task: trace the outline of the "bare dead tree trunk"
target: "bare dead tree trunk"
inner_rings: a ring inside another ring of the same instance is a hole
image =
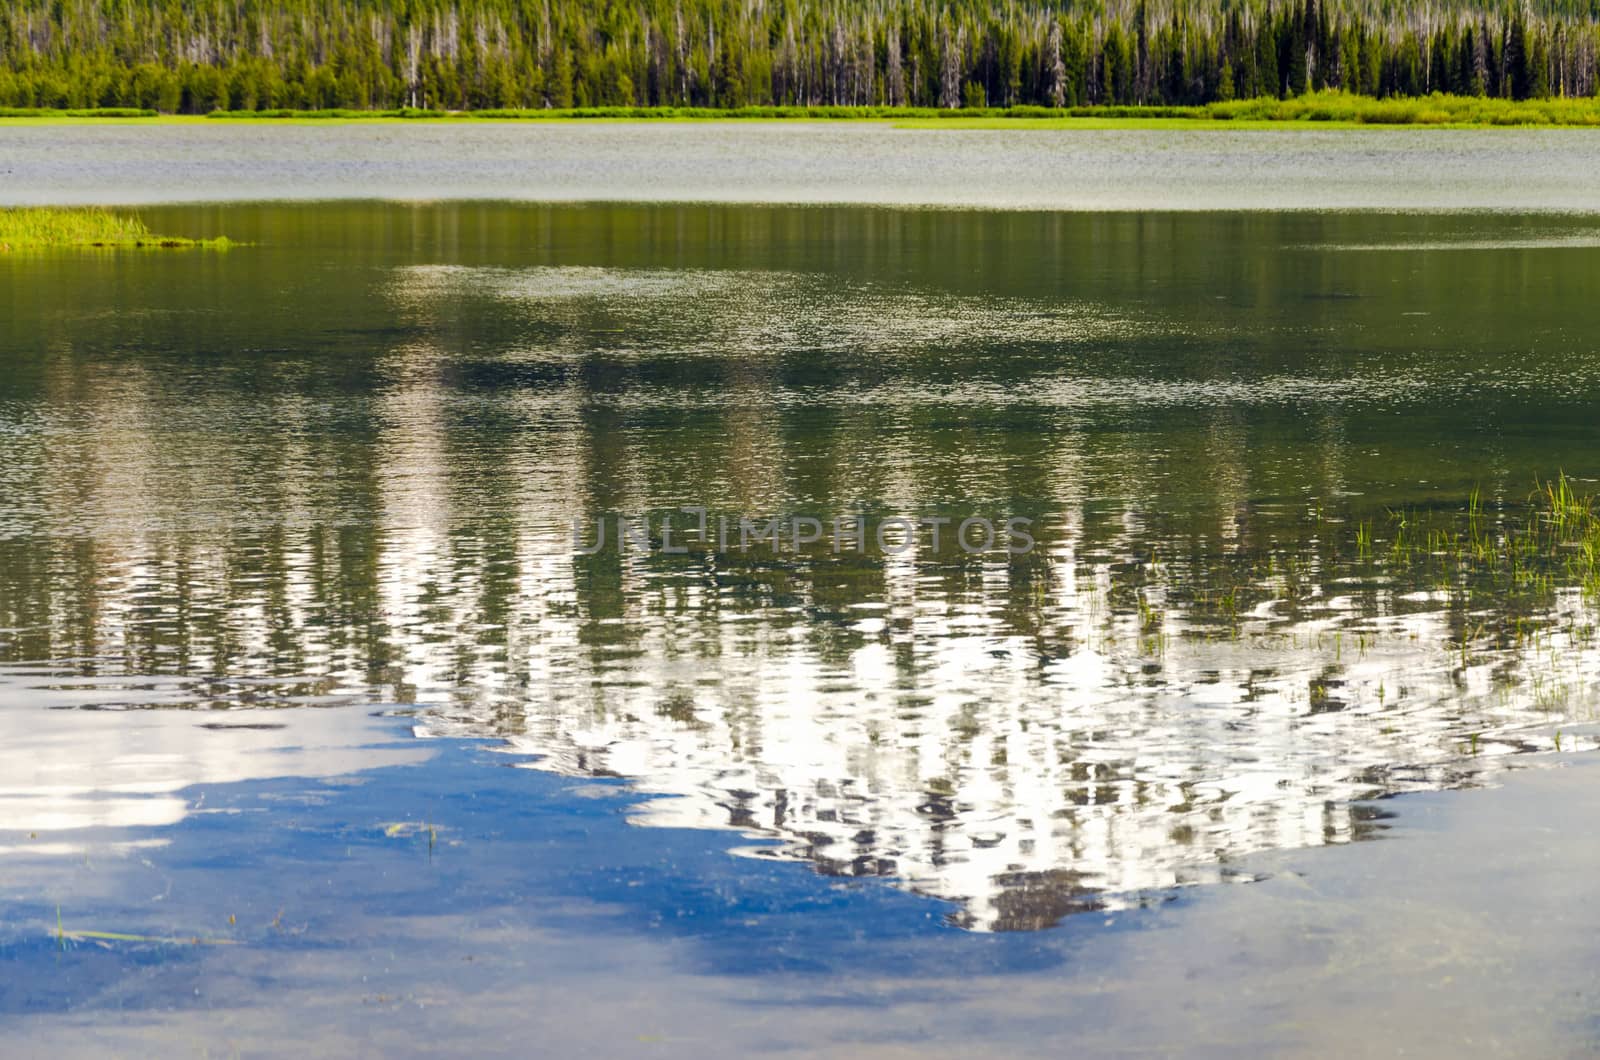
[[[1046,50],[1045,69],[1051,106],[1062,107],[1065,103],[1065,83],[1066,73],[1061,53],[1062,43],[1060,22],[1052,16]]]
[[[939,106],[945,109],[954,109],[960,107],[960,47],[964,40],[964,31],[959,32],[953,39],[947,22],[941,29],[941,86]]]
[[[886,87],[889,106],[905,106],[905,82],[901,56],[900,34],[897,27],[890,27],[887,36],[887,66]]]

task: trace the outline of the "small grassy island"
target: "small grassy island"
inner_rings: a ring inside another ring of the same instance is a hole
[[[226,249],[233,244],[225,237],[200,240],[154,234],[140,219],[96,207],[83,208],[21,207],[0,209],[0,252],[21,249],[72,247],[189,248]]]

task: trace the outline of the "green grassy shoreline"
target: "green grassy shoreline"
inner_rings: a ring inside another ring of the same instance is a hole
[[[0,209],[0,254],[12,251],[58,248],[138,248],[142,249],[183,248],[227,249],[235,244],[225,237],[210,239],[194,239],[154,234],[140,219],[97,207],[75,208],[20,207]]]
[[[966,108],[954,109],[866,107],[750,107],[731,109],[651,107],[618,107],[530,110],[438,111],[418,110],[217,111],[207,115],[177,116],[121,108],[81,111],[0,109],[0,121],[123,120],[163,122],[500,121],[624,120],[645,121],[765,120],[871,120],[918,128],[1076,128],[1162,126],[1193,127],[1250,127],[1306,123],[1325,126],[1600,127],[1600,97],[1516,101],[1465,96],[1434,95],[1425,97],[1378,99],[1331,91],[1284,100],[1269,98],[1213,103],[1201,106],[1151,106]]]

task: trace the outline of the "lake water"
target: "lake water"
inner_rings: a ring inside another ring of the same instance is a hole
[[[135,203],[336,199],[839,203],[1063,210],[1510,210],[1591,212],[1600,208],[1592,175],[1600,169],[1600,131],[1584,129],[1287,128],[1105,129],[1084,130],[901,128],[882,122],[315,122],[292,125],[201,120],[160,126],[126,122],[60,125],[0,120],[0,203]]]
[[[1594,875],[1597,601],[1568,553],[1462,565],[1426,533],[1510,540],[1539,513],[1534,489],[1562,472],[1584,493],[1600,478],[1600,217],[1568,212],[1584,189],[1526,182],[1526,213],[1045,212],[691,203],[326,202],[163,205],[142,212],[154,230],[243,241],[230,252],[0,254],[0,1033],[38,1053],[319,1050],[742,1054],[798,1048],[851,1055],[1183,1051],[1397,1050],[1582,1054],[1597,1045]],[[355,193],[359,179],[316,164],[212,185],[135,159],[127,185],[43,173],[127,133],[115,126],[48,144],[49,129],[5,127],[7,198],[206,199]],[[1596,150],[1593,136],[1498,132],[1452,142],[1488,151]],[[1383,130],[1415,175],[1435,165],[1414,134]],[[654,185],[625,171],[588,198],[631,198]],[[856,136],[855,127],[806,127],[783,150]],[[523,130],[449,126],[425,135],[505,141]],[[1006,150],[1068,150],[1018,134]],[[1140,132],[1095,148],[1138,154]],[[768,136],[693,125],[689,137]],[[1212,205],[1278,205],[1262,191]],[[417,167],[466,165],[434,150]]]

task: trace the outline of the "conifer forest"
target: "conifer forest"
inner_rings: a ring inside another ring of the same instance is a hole
[[[1600,39],[1597,4],[1560,3],[1534,8],[1453,3],[1392,5],[1360,0],[1066,3],[911,0],[639,0],[633,3],[524,0],[15,0],[0,7],[0,107],[59,108],[136,107],[171,113],[325,108],[470,110],[593,107],[1060,107],[1200,104],[1334,89],[1383,99],[1439,93],[1515,100],[1595,96]]]

